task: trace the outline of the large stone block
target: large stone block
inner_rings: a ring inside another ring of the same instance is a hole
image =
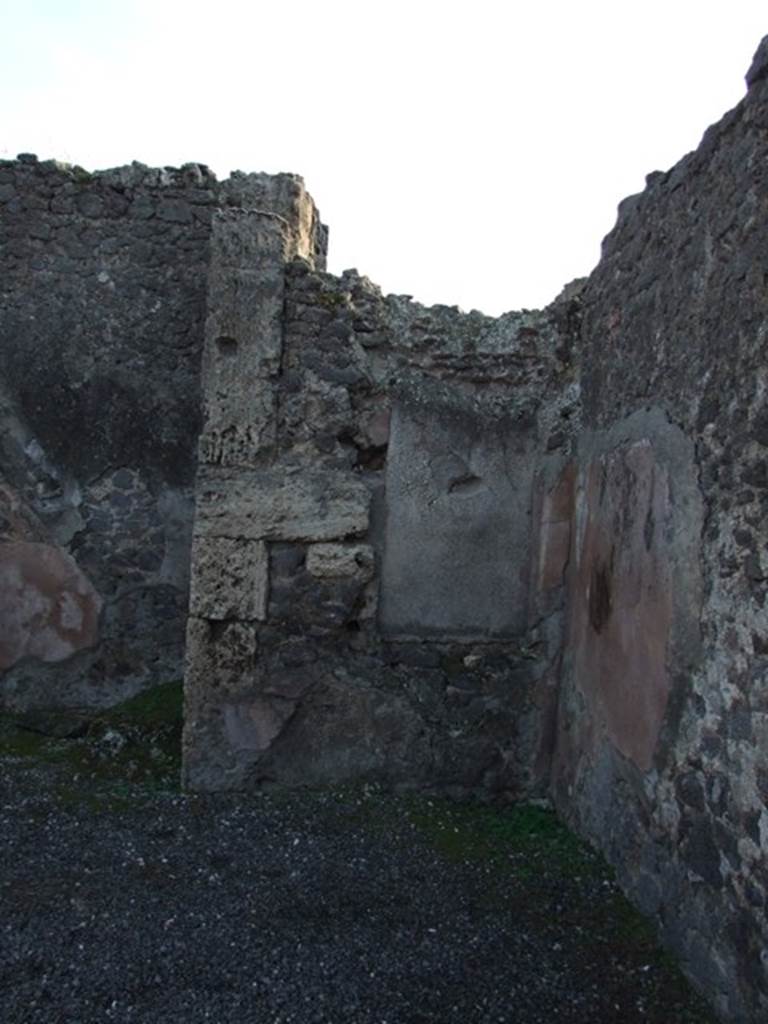
[[[275,175],[235,171],[220,187],[225,206],[233,204],[257,214],[264,210],[283,218],[287,229],[289,257],[300,256],[319,269],[324,269],[327,244],[327,229],[320,221],[318,212],[302,178],[297,175],[283,173]]]
[[[299,470],[214,468],[201,467],[198,482],[197,516],[195,528],[196,535],[252,539],[321,541],[359,536],[368,529],[370,494],[364,483],[349,472],[303,468]]]
[[[264,619],[266,614],[268,583],[268,558],[265,542],[222,537],[197,537],[192,550],[192,570],[190,596],[190,615],[212,620],[240,619],[247,620]]]
[[[262,403],[255,400],[247,422],[236,423],[211,419],[207,421],[199,440],[198,451],[200,463],[229,466],[243,466],[252,465],[261,453],[275,442],[274,400],[271,393],[268,400]]]
[[[282,320],[284,301],[284,263],[286,255],[286,226],[280,217],[255,212],[238,211],[218,214],[213,220],[208,288],[208,310],[202,368],[205,426],[200,446],[200,456],[203,461],[228,464],[249,464],[264,446],[274,440],[274,392],[272,378],[279,372],[282,353]]]
[[[284,237],[287,226],[285,218],[266,209],[244,209],[218,209],[213,216],[211,230],[211,266],[214,272],[221,270],[225,281],[229,272],[241,269],[256,270],[277,256],[281,262],[288,256]]]
[[[210,304],[206,329],[208,344],[203,371],[216,368],[217,375],[228,382],[239,383],[239,390],[248,386],[248,375],[274,372],[279,368],[283,285],[282,263],[252,269],[232,268],[211,269]],[[238,378],[238,372],[243,374],[243,378]]]
[[[368,581],[373,577],[375,570],[375,558],[373,550],[369,545],[355,544],[334,544],[321,543],[311,545],[307,551],[306,564],[307,570],[312,576],[323,579],[350,578],[362,581]]]
[[[187,718],[195,718],[201,706],[247,689],[254,684],[258,640],[256,623],[238,621],[221,623],[190,616],[187,627],[185,679],[185,690]]]

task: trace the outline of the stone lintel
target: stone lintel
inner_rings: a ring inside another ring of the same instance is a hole
[[[242,469],[231,467],[201,467],[198,479],[197,512],[195,531],[198,536],[294,541],[322,541],[362,535],[368,530],[370,495],[364,483],[344,471],[308,469],[290,473],[276,469]]]

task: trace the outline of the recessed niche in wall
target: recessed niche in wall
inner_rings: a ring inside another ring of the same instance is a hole
[[[530,546],[530,510],[533,470],[532,439],[510,420],[500,420],[468,409],[439,406],[424,408],[400,404],[393,411],[386,475],[386,524],[380,600],[380,626],[388,635],[475,638],[514,636],[525,627]]]

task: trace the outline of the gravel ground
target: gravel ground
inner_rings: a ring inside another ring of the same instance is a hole
[[[51,762],[0,752],[0,1021],[4,1024],[89,1024],[95,1022],[286,1024],[398,1024],[516,1022],[707,1024],[711,1019],[620,898],[602,861],[581,849],[544,810],[503,811],[454,805],[423,797],[396,797],[368,789],[203,797],[182,795],[173,788],[73,772],[70,761]]]

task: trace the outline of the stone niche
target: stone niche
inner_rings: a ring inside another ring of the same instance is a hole
[[[380,623],[383,634],[394,637],[453,637],[471,640],[514,637],[525,630],[530,552],[530,506],[534,462],[531,437],[510,419],[492,419],[474,411],[448,406],[416,406],[399,403],[393,411],[386,475],[386,520],[380,598]]]

